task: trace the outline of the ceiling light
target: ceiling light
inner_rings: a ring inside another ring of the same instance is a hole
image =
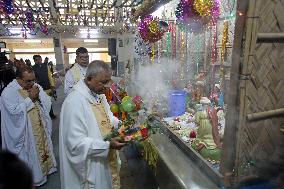
[[[95,34],[99,33],[99,30],[97,29],[88,29],[90,30],[86,29],[79,29],[81,34]]]
[[[41,43],[41,40],[34,39],[30,39],[28,40],[24,40],[25,43]]]
[[[85,38],[84,43],[98,43],[98,39],[86,39]]]
[[[11,28],[9,29],[10,33],[15,34],[20,34],[22,30],[22,28]]]

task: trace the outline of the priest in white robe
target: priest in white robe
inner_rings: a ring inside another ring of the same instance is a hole
[[[89,63],[89,57],[87,49],[83,47],[81,47],[76,50],[76,58],[75,63],[72,67],[72,68],[68,70],[65,76],[64,88],[64,92],[66,96],[71,93],[72,90],[74,85],[76,85],[78,81],[84,78],[86,73],[87,67]]]
[[[1,97],[1,121],[2,143],[2,147],[14,153],[28,165],[33,173],[35,187],[44,184],[47,180],[47,175],[56,171],[56,165],[51,138],[52,126],[52,122],[49,113],[51,105],[51,101],[49,97],[38,84],[34,83],[35,77],[33,70],[29,67],[25,67],[17,70],[16,74],[17,78],[12,81],[4,90]]]
[[[65,100],[62,107],[60,118],[59,142],[60,166],[61,189],[120,189],[119,174],[119,159],[117,150],[122,148],[125,144],[118,141],[114,138],[110,141],[105,141],[104,137],[111,132],[112,127],[116,127],[119,122],[117,118],[112,115],[109,105],[103,93],[110,84],[111,78],[111,69],[107,64],[101,61],[93,61],[88,67],[85,79],[78,82],[74,89]]]

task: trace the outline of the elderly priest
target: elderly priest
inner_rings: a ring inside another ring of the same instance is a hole
[[[16,71],[16,78],[3,90],[1,98],[1,115],[2,143],[2,147],[14,153],[28,165],[33,172],[34,182],[34,186],[39,186],[45,183],[47,179],[47,175],[56,171],[56,163],[53,152],[53,148],[51,139],[52,123],[49,114],[51,103],[50,99],[39,85],[35,83],[35,75],[31,67],[24,67]]]
[[[111,80],[111,70],[109,66],[102,61],[94,61],[88,65],[85,79],[80,81],[74,86],[74,90],[68,95],[63,104],[60,118],[59,143],[60,159],[61,189],[116,189],[120,188],[119,177],[119,158],[116,150],[121,149],[125,144],[120,142],[114,138],[110,141],[104,141],[104,137],[111,132],[112,127],[116,127],[119,121],[112,114],[108,103],[103,92],[109,87]]]

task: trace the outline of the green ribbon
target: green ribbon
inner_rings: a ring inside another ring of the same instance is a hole
[[[166,56],[169,57],[170,57],[171,51],[171,36],[170,32],[167,32],[166,35]]]

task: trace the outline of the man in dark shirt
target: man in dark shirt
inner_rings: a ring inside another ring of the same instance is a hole
[[[39,55],[34,55],[33,57],[35,64],[33,67],[34,72],[38,83],[49,96],[50,96],[53,94],[54,90],[54,80],[53,78],[50,70],[47,63],[46,62],[42,63],[42,57]],[[51,106],[50,117],[53,119],[57,118],[56,117],[53,112],[53,110]]]
[[[0,53],[0,96],[3,90],[9,83],[15,79],[15,73],[11,64],[8,63],[8,60],[4,53]]]

